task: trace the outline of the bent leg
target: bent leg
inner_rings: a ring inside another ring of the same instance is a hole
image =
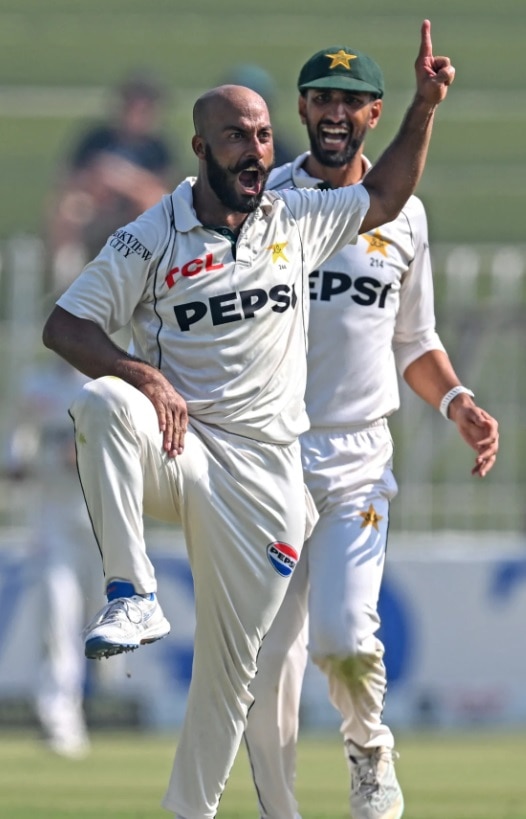
[[[118,378],[104,377],[86,384],[70,409],[74,424],[79,476],[94,531],[102,556],[106,582],[116,579],[131,581],[137,594],[148,594],[157,590],[153,566],[147,556],[144,538],[143,510],[152,504],[152,514],[168,520],[176,520],[172,480],[173,470],[162,450],[161,435],[155,410],[151,402],[135,388]]]

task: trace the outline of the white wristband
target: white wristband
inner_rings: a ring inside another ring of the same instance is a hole
[[[447,392],[441,400],[439,408],[441,414],[447,421],[449,418],[448,413],[451,402],[460,394],[466,394],[474,398],[474,393],[469,389],[461,385],[457,385]]]

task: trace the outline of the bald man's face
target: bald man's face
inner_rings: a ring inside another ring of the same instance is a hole
[[[216,196],[225,207],[236,212],[247,213],[254,211],[260,203],[274,159],[272,132],[267,106],[260,97],[247,89],[239,88],[237,94],[234,90],[229,96],[217,98],[208,109],[199,137],[194,137],[194,149],[205,163],[208,182]]]

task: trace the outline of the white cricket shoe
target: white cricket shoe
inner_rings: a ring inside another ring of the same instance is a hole
[[[88,739],[83,737],[69,736],[71,737],[57,736],[45,738],[45,743],[49,750],[60,756],[76,760],[80,760],[84,759],[89,755],[91,747]]]
[[[379,747],[368,753],[347,740],[345,744],[345,751],[348,762],[351,778],[350,809],[352,819],[399,819],[403,816],[404,804],[403,795],[396,777],[394,765],[395,751],[385,747]]]
[[[153,642],[166,636],[170,631],[170,625],[164,616],[156,597],[149,599],[136,594],[130,597],[120,597],[112,600],[102,608],[91,623],[84,629],[85,647],[85,654],[87,658],[97,659],[137,649],[140,645]]]

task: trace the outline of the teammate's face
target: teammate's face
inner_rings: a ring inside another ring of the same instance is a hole
[[[305,95],[300,95],[299,108],[300,116],[307,129],[312,154],[319,163],[328,167],[339,168],[350,163],[363,143],[369,128],[374,127],[379,117],[382,103],[366,93],[350,92],[334,89],[308,89]]]

